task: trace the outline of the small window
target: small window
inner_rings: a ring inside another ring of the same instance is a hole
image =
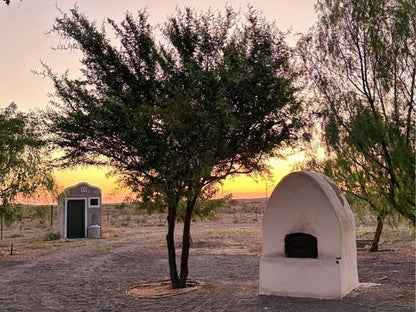
[[[90,198],[89,201],[89,206],[92,207],[99,207],[99,198]]]
[[[87,187],[81,187],[81,192],[87,192],[88,191]]]

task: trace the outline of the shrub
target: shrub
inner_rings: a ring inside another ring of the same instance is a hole
[[[56,240],[60,239],[60,235],[59,233],[50,232],[46,233],[43,237],[43,241],[49,241]]]

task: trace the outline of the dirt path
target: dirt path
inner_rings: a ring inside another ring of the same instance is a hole
[[[404,242],[383,246],[387,250],[373,255],[359,249],[358,256],[359,280],[364,283],[377,283],[378,285],[366,289],[360,288],[341,300],[323,300],[258,296],[258,265],[260,257],[260,223],[226,224],[215,222],[198,225],[193,233],[194,244],[190,258],[190,278],[203,281],[204,285],[198,290],[178,295],[155,299],[142,299],[129,295],[127,291],[142,282],[167,279],[169,275],[164,239],[166,229],[162,227],[151,227],[138,230],[131,229],[112,239],[78,240],[37,249],[17,249],[18,255],[0,257],[0,311],[184,311],[377,311],[415,311],[414,246],[411,238]]]

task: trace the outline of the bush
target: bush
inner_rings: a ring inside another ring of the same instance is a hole
[[[43,238],[43,241],[49,241],[56,240],[60,239],[60,235],[59,233],[49,232],[45,234]]]

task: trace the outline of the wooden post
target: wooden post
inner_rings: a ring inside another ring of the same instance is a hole
[[[1,216],[1,220],[0,224],[1,222],[0,229],[0,240],[3,240],[3,216]]]
[[[13,244],[11,244],[10,256],[14,255],[13,254]]]
[[[50,208],[51,209],[50,216],[50,230],[52,233],[53,229],[53,205],[51,205]]]

